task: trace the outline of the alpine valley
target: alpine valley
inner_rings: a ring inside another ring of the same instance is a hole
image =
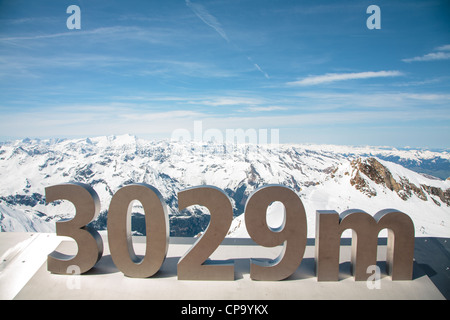
[[[100,231],[106,228],[107,212],[111,198],[120,187],[132,183],[147,183],[158,189],[169,207],[170,236],[196,236],[205,230],[210,220],[208,210],[197,205],[179,212],[176,193],[188,187],[204,185],[212,185],[224,190],[232,201],[235,216],[227,237],[248,237],[245,226],[244,209],[246,201],[251,193],[259,187],[270,184],[280,184],[295,190],[303,202],[307,216],[308,238],[315,237],[315,210],[334,210],[341,212],[347,209],[360,209],[373,215],[381,209],[390,208],[398,209],[411,217],[415,225],[416,236],[450,237],[450,173],[450,153],[444,150],[437,151],[383,147],[361,147],[322,145],[276,145],[224,144],[187,141],[154,141],[144,140],[128,135],[80,139],[20,140],[0,144],[0,231],[55,232],[55,221],[74,217],[74,207],[69,201],[59,201],[45,205],[45,187],[75,181],[91,185],[98,194],[101,202],[101,214],[91,225]],[[134,234],[145,234],[145,218],[139,202],[135,201],[133,206],[132,227]],[[267,223],[273,227],[280,226],[284,218],[283,205],[275,201],[267,210]]]

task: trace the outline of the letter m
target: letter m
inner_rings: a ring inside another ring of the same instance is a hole
[[[347,210],[340,215],[334,211],[316,211],[316,230],[315,249],[316,275],[318,281],[339,281],[339,259],[340,241],[343,230],[352,229],[351,268],[356,281],[365,281],[368,277],[366,273],[367,267],[376,264],[378,236],[380,230],[387,228],[388,232],[386,263],[387,272],[393,280],[412,280],[414,248],[414,224],[409,216],[399,211],[392,209],[385,209],[372,216],[362,210]]]

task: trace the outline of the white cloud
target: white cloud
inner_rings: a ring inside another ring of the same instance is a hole
[[[228,42],[229,42],[229,40],[227,34],[226,34],[218,20],[206,10],[203,6],[199,4],[193,3],[189,0],[186,0],[186,5],[206,24],[211,27],[224,39]]]
[[[0,121],[0,136],[9,136],[13,133],[22,136],[39,137],[94,136],[123,134],[131,132],[137,135],[152,135],[157,136],[161,134],[168,136],[174,129],[186,126],[194,121],[205,117],[204,113],[187,110],[148,111],[132,108],[128,105],[74,105],[51,108],[45,111],[39,109],[3,115]]]
[[[225,40],[230,44],[230,40],[225,32],[217,18],[212,15],[200,4],[194,3],[189,0],[185,0],[186,5],[206,24],[212,28]],[[263,74],[266,79],[270,79],[270,77],[267,72],[266,72],[256,63],[255,63],[251,57],[247,56],[247,58],[259,72]]]
[[[231,43],[225,31],[222,27],[220,23],[217,18],[212,15],[200,4],[194,3],[189,0],[185,0],[187,6],[206,24],[212,28],[225,40],[229,43]],[[251,57],[247,56],[247,58],[259,72],[263,74],[266,79],[270,79],[270,76],[256,63],[255,63]]]
[[[211,106],[232,106],[253,105],[258,105],[263,103],[264,101],[262,99],[246,97],[214,97],[203,100],[198,100],[193,102],[193,103]]]
[[[370,71],[365,72],[353,73],[328,73],[324,75],[314,76],[309,76],[303,79],[297,81],[291,82],[286,83],[291,86],[302,86],[315,85],[332,82],[349,80],[360,79],[376,78],[381,77],[392,77],[404,75],[399,71],[375,71],[377,72]]]
[[[264,71],[263,71],[259,65],[255,63],[254,64],[254,65],[257,69],[259,71],[264,75],[266,79],[270,79],[269,75]]]
[[[266,112],[275,111],[288,110],[288,108],[287,107],[277,106],[268,106],[266,107],[262,106],[260,107],[249,107],[245,110],[247,110],[251,112]]]
[[[0,41],[9,41],[32,40],[38,40],[55,38],[66,37],[82,36],[91,35],[99,35],[100,37],[104,37],[108,35],[117,37],[120,34],[124,34],[127,36],[137,34],[142,29],[135,27],[113,26],[115,27],[102,27],[90,30],[82,30],[75,32],[72,31],[56,33],[46,34],[37,34],[21,36],[16,36],[6,37],[0,38]]]
[[[122,119],[141,122],[146,121],[166,121],[171,122],[180,120],[185,121],[188,119],[195,119],[203,117],[204,115],[203,113],[194,111],[186,110],[174,110],[158,112],[148,112],[146,113],[138,112],[138,110],[135,110],[132,112],[125,113],[120,115]]]
[[[422,56],[417,56],[412,58],[402,59],[403,62],[408,62],[406,63],[421,61],[430,61],[445,60],[449,60],[450,58],[450,52],[444,52],[446,51],[450,51],[450,44],[448,44],[436,48],[435,52],[429,53]]]
[[[361,92],[346,93],[326,92],[300,92],[295,95],[304,101],[302,103],[307,105],[312,109],[318,110],[323,107],[324,110],[340,109],[346,106],[356,105],[362,110],[367,108],[374,109],[378,109],[383,112],[388,108],[392,110],[396,109],[399,110],[413,109],[415,110],[419,107],[426,105],[430,108],[432,106],[448,105],[450,98],[450,94],[426,93],[394,92],[395,93],[385,92],[371,92],[367,93]]]
[[[266,79],[270,79],[270,77],[258,64],[254,62],[252,58],[249,56],[247,56],[247,58],[254,66],[257,70],[263,74]]]
[[[434,53],[430,53],[423,56],[419,56],[411,58],[406,59],[402,59],[403,62],[407,62],[424,61],[446,60],[450,59],[450,53],[444,52],[438,52]]]
[[[302,97],[307,98],[308,109],[288,108],[281,105],[257,105],[258,99],[240,97],[234,98],[218,97],[214,101],[223,105],[240,102],[245,105],[246,112],[223,114],[184,109],[151,108],[145,105],[129,103],[119,103],[95,105],[70,105],[54,107],[44,110],[40,109],[4,114],[0,120],[0,136],[7,137],[20,132],[20,136],[40,137],[93,136],[131,133],[141,137],[158,138],[168,138],[175,129],[185,128],[192,132],[192,126],[195,120],[202,120],[205,127],[222,130],[240,128],[279,128],[282,135],[286,127],[297,130],[308,128],[327,128],[334,125],[368,125],[374,127],[383,126],[386,122],[404,124],[420,121],[448,121],[450,117],[447,108],[450,94],[422,94],[418,93],[368,94],[302,93]],[[341,108],[343,101],[362,107],[358,110]],[[268,112],[287,109],[293,112],[286,113]],[[318,108],[322,103],[332,108],[328,110]],[[252,111],[261,111],[261,113],[252,113]]]
[[[441,46],[435,49],[438,51],[450,51],[450,44],[446,44],[448,45],[446,45]]]

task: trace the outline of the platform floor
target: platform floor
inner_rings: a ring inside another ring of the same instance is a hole
[[[355,281],[350,273],[350,245],[341,245],[340,281],[334,282],[318,282],[314,270],[314,244],[307,245],[301,265],[291,277],[282,281],[252,281],[249,275],[249,257],[274,258],[280,253],[280,247],[266,248],[256,245],[248,239],[227,239],[211,256],[212,260],[234,259],[235,263],[235,281],[183,281],[177,279],[177,263],[180,258],[192,245],[195,239],[172,238],[166,260],[157,274],[150,278],[140,279],[125,277],[115,266],[110,255],[107,241],[104,234],[104,255],[95,267],[83,275],[55,275],[47,271],[46,255],[55,249],[66,254],[74,254],[77,250],[76,245],[70,238],[58,237],[54,234],[36,233],[0,233],[0,299],[131,299],[172,300],[276,300],[305,299],[430,299],[438,300],[445,299],[441,288],[446,288],[446,283],[442,284],[440,289],[430,279],[424,266],[430,265],[414,261],[414,279],[410,281],[393,281],[384,273],[386,245],[379,245],[377,260],[382,272],[379,289],[369,289],[365,281]],[[143,254],[145,249],[144,237],[134,238],[134,247],[136,254]],[[415,246],[419,256],[430,257],[434,254],[428,247],[419,247]],[[430,246],[430,242],[417,238],[416,243]],[[449,263],[448,256],[440,260]]]

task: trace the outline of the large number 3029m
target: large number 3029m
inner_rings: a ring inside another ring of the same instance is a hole
[[[167,255],[169,244],[169,233],[168,210],[163,198],[157,189],[147,184],[131,184],[121,188],[112,196],[107,219],[107,230],[110,253],[114,263],[121,272],[130,277],[151,277],[160,269]],[[378,231],[383,228],[389,228],[387,265],[393,280],[410,279],[412,274],[414,227],[410,218],[406,214],[390,209],[381,211],[373,217],[363,212],[346,211],[340,215],[333,211],[317,211],[316,232],[316,269],[318,280],[338,280],[339,236],[346,227],[356,230],[362,226],[364,230],[362,239],[353,241],[355,257],[352,256],[352,264],[358,259],[363,262],[354,270],[355,280],[361,280],[368,264],[376,264],[376,250]],[[305,209],[300,199],[294,191],[286,187],[277,185],[268,185],[258,189],[248,198],[245,208],[245,224],[249,235],[258,244],[265,247],[283,246],[280,255],[274,259],[250,259],[250,277],[254,280],[282,280],[294,273],[302,261],[307,239],[307,226]],[[208,259],[221,243],[229,230],[233,217],[232,205],[228,196],[221,190],[212,186],[199,186],[180,191],[178,195],[179,211],[195,204],[206,207],[210,213],[210,223],[205,232],[181,258],[178,263],[178,280],[234,280],[234,261],[212,261]],[[72,237],[76,242],[79,250],[75,256],[70,256],[54,251],[48,256],[47,265],[50,272],[60,274],[68,274],[71,266],[76,265],[82,273],[88,271],[99,261],[103,254],[103,242],[98,232],[87,226],[100,213],[100,201],[98,195],[90,186],[80,183],[67,183],[45,188],[47,204],[58,200],[69,200],[75,207],[74,219],[56,222],[56,235]],[[132,205],[135,200],[139,201],[144,209],[146,225],[146,239],[145,254],[142,258],[136,255],[133,246],[131,232],[131,213]],[[275,201],[282,202],[285,210],[284,220],[279,228],[268,227],[266,216],[267,208]],[[397,266],[392,265],[395,259]]]

